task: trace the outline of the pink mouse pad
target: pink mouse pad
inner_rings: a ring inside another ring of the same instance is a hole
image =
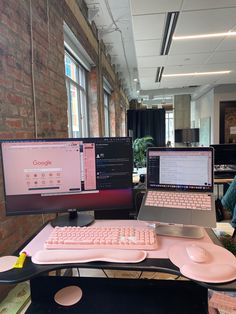
[[[13,268],[14,268],[14,266],[18,258],[19,257],[13,256],[2,256],[4,257],[0,257],[0,272],[8,271],[9,270]]]
[[[191,279],[212,283],[219,283],[231,281],[236,279],[236,259],[234,255],[223,247],[211,243],[207,243],[199,242],[195,241],[195,242],[184,243],[171,246],[168,251],[168,256],[172,263],[179,267],[181,273],[185,276]],[[199,263],[192,260],[188,255],[186,247],[190,245],[195,245],[202,248],[206,251],[207,257],[206,261]]]

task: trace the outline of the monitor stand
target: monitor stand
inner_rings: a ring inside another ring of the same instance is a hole
[[[94,218],[93,216],[85,213],[78,213],[77,209],[74,209],[69,211],[67,212],[69,213],[58,216],[50,222],[53,227],[59,226],[57,227],[72,226],[78,226],[80,227],[87,226],[93,223],[95,219]]]
[[[198,239],[204,237],[204,233],[202,228],[201,227],[193,226],[176,225],[172,224],[166,225],[158,225],[157,223],[155,230],[157,235],[160,235],[178,237],[191,238]]]

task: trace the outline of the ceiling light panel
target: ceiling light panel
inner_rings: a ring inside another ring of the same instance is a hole
[[[222,39],[218,38],[210,38],[207,40],[202,40],[182,41],[175,41],[173,40],[170,48],[169,55],[187,54],[204,53],[210,53],[214,52],[216,48],[221,44]]]
[[[211,54],[209,53],[193,53],[191,54],[172,55],[168,55],[168,61],[167,59],[168,66],[177,66],[194,65],[198,65],[204,63],[206,63]]]
[[[230,84],[235,84],[235,83],[236,79],[236,74],[232,74],[232,75],[221,77],[220,76],[217,82],[217,84]],[[235,85],[234,85],[234,89],[235,87]]]
[[[209,33],[219,33],[226,32],[230,31],[233,26],[235,25],[236,7],[229,10],[227,9],[219,9],[196,11],[182,12],[179,17],[174,36],[179,36],[200,34]]]
[[[196,76],[192,78],[191,83],[194,85],[199,85],[197,86],[211,84],[213,85],[218,84],[221,79],[223,79],[224,82],[228,75],[215,75],[213,76]]]
[[[172,78],[171,81],[168,77],[168,79],[166,79],[163,77],[162,76],[162,80],[159,87],[160,88],[166,89],[171,88],[181,88],[186,87],[190,85],[189,78],[181,78],[181,85],[180,82],[180,78]]]
[[[173,11],[179,11],[181,7],[182,1],[183,0],[145,0],[147,1],[141,0],[131,0],[131,6],[132,14],[135,15],[146,14],[155,13],[159,13]]]
[[[152,68],[140,68],[139,71],[139,75],[145,78],[149,77],[152,78],[156,75],[156,66],[154,69],[154,67]]]
[[[156,83],[154,79],[142,79],[141,86],[142,90],[154,89],[158,89],[160,85],[160,83]]]
[[[161,40],[137,40],[136,43],[136,53],[137,57],[148,56],[158,56],[161,48]]]
[[[134,34],[135,40],[144,40],[149,39],[147,40],[157,39],[161,39],[162,33],[163,31],[163,27],[165,19],[165,14],[155,14],[151,15],[147,15],[133,16],[133,24]]]
[[[207,64],[224,64],[225,62],[226,59],[227,61],[227,63],[232,63],[236,64],[236,58],[235,51],[221,51],[219,52],[215,52],[208,60]]]
[[[225,39],[221,41],[219,45],[217,46],[216,50],[219,51],[225,51],[236,50],[236,38],[232,37],[226,37]]]
[[[167,56],[155,56],[151,57],[138,57],[137,59],[139,68],[150,68],[160,66],[164,66],[166,64],[167,60]]]
[[[235,0],[225,0],[221,1],[211,0],[188,0],[184,0],[183,3],[182,8],[183,12],[185,10],[197,10],[210,9],[215,8],[236,7],[236,3]]]

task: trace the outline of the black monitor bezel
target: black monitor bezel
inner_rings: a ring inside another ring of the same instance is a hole
[[[31,142],[49,142],[54,141],[52,142],[69,141],[75,141],[79,140],[86,141],[92,140],[93,141],[108,141],[118,139],[129,139],[130,143],[130,153],[129,151],[131,161],[130,162],[130,177],[126,179],[129,180],[130,184],[129,195],[130,203],[125,206],[121,207],[117,205],[118,206],[98,207],[88,208],[78,207],[76,208],[79,212],[82,211],[96,210],[94,211],[103,210],[116,210],[118,209],[131,210],[133,207],[132,178],[133,162],[132,139],[131,137],[88,137],[84,138],[53,138],[21,139],[6,139],[0,140],[1,162],[2,171],[3,177],[3,184],[5,212],[6,216],[32,215],[45,214],[51,214],[55,213],[57,214],[70,212],[70,210],[75,210],[68,207],[55,208],[49,209],[42,208],[38,210],[32,209],[18,211],[14,210],[9,211],[7,207],[7,198],[5,188],[5,175],[3,166],[2,143],[8,143]],[[122,189],[117,189],[117,194],[120,190],[120,194],[122,191]],[[128,188],[127,191],[128,193]]]
[[[176,148],[170,147],[149,147],[147,151],[147,158],[151,151],[195,151],[199,150],[204,151],[210,151],[212,156],[211,175],[212,180],[212,184],[208,189],[204,190],[204,193],[208,192],[209,193],[213,193],[214,187],[214,159],[213,148],[209,147],[174,147]],[[168,187],[168,190],[173,191],[183,191],[188,190],[186,191],[191,191],[191,188],[188,187],[187,189],[184,187],[174,188]],[[147,182],[147,188],[150,189],[164,190],[167,188],[165,187],[156,187],[158,188],[149,187]],[[145,181],[149,182],[149,173],[148,169],[149,165],[148,158],[147,160],[147,180]],[[197,193],[201,193],[203,192],[202,190],[198,190],[194,188],[192,191]]]
[[[232,143],[228,143],[226,144],[211,144],[210,147],[212,147],[214,150],[214,160],[215,166],[220,165],[236,165],[236,144]],[[219,151],[224,153],[225,159],[223,157],[223,160],[218,157],[217,158],[217,153],[219,153]],[[228,153],[231,152],[235,152],[234,154],[230,155]],[[232,155],[232,159],[231,157]]]

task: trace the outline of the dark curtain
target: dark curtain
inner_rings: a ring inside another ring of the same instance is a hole
[[[142,110],[128,110],[127,115],[128,131],[132,130],[132,136],[134,140],[141,137],[148,136],[152,136],[154,140],[154,146],[165,146],[165,109],[144,109]]]

